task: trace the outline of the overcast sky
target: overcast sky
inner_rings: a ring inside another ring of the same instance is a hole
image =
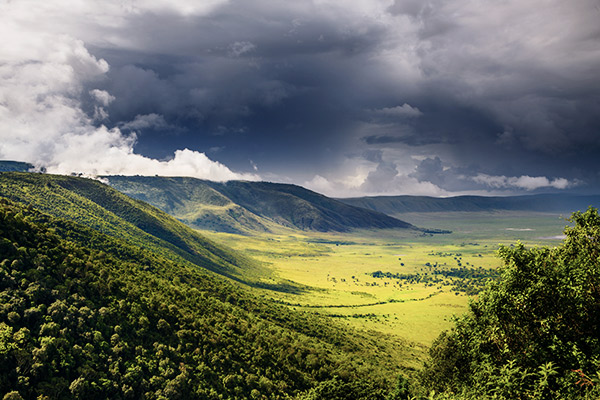
[[[443,196],[458,194],[522,194],[544,192],[600,192],[600,0],[351,0],[276,1],[260,0],[45,0],[0,0],[0,158],[32,162],[54,173],[184,175],[216,180],[247,179],[296,183],[329,195],[417,194]]]

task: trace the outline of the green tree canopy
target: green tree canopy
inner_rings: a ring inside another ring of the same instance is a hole
[[[575,226],[564,229],[566,237],[561,247],[528,249],[521,243],[511,247],[502,246],[498,252],[504,263],[500,279],[488,287],[477,300],[471,302],[469,312],[458,320],[452,330],[441,335],[431,349],[431,358],[422,375],[422,382],[427,389],[440,392],[468,393],[501,398],[573,398],[590,396],[599,392],[596,381],[600,370],[600,217],[596,209],[589,208],[585,213],[575,212],[570,220]]]

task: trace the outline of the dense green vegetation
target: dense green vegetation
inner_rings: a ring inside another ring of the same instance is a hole
[[[393,239],[374,243],[353,233],[297,234],[243,236],[205,232],[219,243],[226,239],[237,251],[221,246],[144,202],[130,198],[97,181],[73,177],[11,172],[0,173],[0,399],[110,398],[305,399],[477,399],[482,398],[509,399],[600,398],[600,217],[595,209],[573,214],[574,227],[567,228],[565,242],[557,248],[501,246],[499,253],[504,265],[500,270],[491,267],[493,242],[468,242],[467,230],[458,242],[449,234],[442,242],[423,237],[410,244]],[[275,220],[255,213],[230,199],[237,196],[281,216],[286,198],[307,196],[309,204],[330,203],[294,187],[233,183],[228,193],[190,182],[188,193],[177,193],[185,178],[146,178],[158,185],[151,196],[173,206],[197,195],[216,206],[241,207],[271,230]],[[414,374],[419,358],[413,343],[403,345],[406,332],[430,333],[429,342],[448,324],[431,329],[433,319],[450,316],[441,307],[464,307],[467,297],[458,293],[479,294],[453,328],[436,339],[424,369]],[[525,232],[532,238],[539,234],[526,222],[517,226],[511,222],[501,228],[500,233]],[[393,345],[386,333],[350,328],[378,326],[402,332]],[[380,234],[400,233],[417,237],[420,231],[386,231]],[[424,312],[432,315],[421,325],[413,325]],[[172,185],[171,192],[161,193],[159,185]],[[126,181],[147,185],[145,177]],[[244,255],[252,252],[261,262]],[[268,269],[276,261],[279,269]]]
[[[388,374],[394,370],[373,341],[313,316],[297,313],[264,301],[185,260],[177,262],[121,238],[111,237],[83,225],[40,213],[31,206],[25,207],[3,199],[0,204],[0,392],[5,398],[44,399],[79,398],[217,399],[224,398],[288,398],[334,398],[384,398]]]
[[[467,268],[463,267],[444,269],[436,269],[437,265],[429,265],[431,272],[408,274],[396,273],[377,271],[368,274],[375,278],[385,278],[397,280],[399,285],[406,284],[423,283],[429,286],[436,286],[440,288],[443,286],[450,286],[453,291],[466,293],[468,295],[475,295],[485,288],[488,282],[497,278],[499,274],[497,270],[492,268]]]
[[[187,260],[195,264],[226,276],[241,279],[252,275],[252,271],[260,268],[255,262],[241,254],[214,244],[192,229],[180,223],[165,213],[143,202],[132,199],[100,182],[88,179],[54,175],[15,172],[0,174],[0,195],[23,204],[30,205],[43,212],[56,217],[70,220],[111,236],[148,249],[175,261]]]
[[[565,228],[566,238],[562,246],[554,248],[525,248],[522,244],[512,247],[501,247],[499,253],[504,262],[500,278],[480,294],[479,298],[471,303],[469,312],[457,320],[454,328],[440,337],[431,349],[431,359],[422,374],[422,383],[426,389],[447,393],[441,397],[465,398],[530,399],[574,398],[598,398],[600,394],[600,279],[600,217],[596,209],[591,208],[584,213],[574,213],[572,219],[576,226]]]
[[[304,230],[344,232],[361,228],[392,228],[415,229],[412,225],[378,212],[351,206],[295,185],[260,182],[230,181],[222,183],[189,178],[109,176],[108,180],[113,187],[135,198],[143,200],[173,215],[191,226],[224,232],[242,233],[248,231],[269,231],[272,224]]]

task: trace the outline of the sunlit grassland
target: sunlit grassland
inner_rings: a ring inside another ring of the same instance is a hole
[[[455,288],[462,278],[437,276],[437,282],[411,282],[406,279],[371,276],[373,272],[432,277],[435,271],[448,271],[452,269],[487,269],[500,267],[500,260],[495,256],[499,244],[509,245],[521,241],[528,246],[557,244],[566,222],[561,215],[505,212],[500,213],[450,213],[404,214],[399,217],[418,226],[451,230],[450,234],[423,235],[419,232],[403,230],[365,230],[348,233],[318,233],[280,230],[277,234],[263,234],[252,236],[202,232],[212,238],[261,261],[274,272],[263,281],[274,285],[283,281],[291,281],[303,289],[295,292],[263,290],[261,294],[298,310],[325,315],[354,327],[407,341],[411,348],[412,363],[418,363],[427,348],[441,331],[450,327],[452,316],[464,313],[470,297]]]

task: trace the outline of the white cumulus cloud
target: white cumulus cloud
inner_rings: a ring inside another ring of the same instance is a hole
[[[472,178],[476,183],[487,185],[492,188],[513,188],[524,189],[529,191],[541,188],[546,188],[565,189],[575,185],[575,183],[563,178],[550,179],[543,176],[532,177],[532,176],[525,175],[518,177],[494,176],[480,173]]]
[[[39,167],[44,165],[50,173],[66,174],[73,172],[92,175],[107,174],[137,174],[182,175],[215,180],[246,179],[258,179],[257,175],[235,173],[223,164],[211,160],[203,153],[186,149],[176,151],[173,158],[167,161],[156,160],[134,153],[135,134],[126,135],[118,128],[110,129],[103,125],[98,126],[93,122],[103,120],[107,116],[104,107],[114,100],[114,96],[105,91],[95,89],[85,92],[85,88],[104,78],[109,69],[108,63],[91,55],[82,41],[68,35],[36,32],[22,24],[12,24],[10,19],[0,22],[0,30],[4,43],[0,56],[0,159],[27,161]],[[138,129],[164,123],[162,116],[155,114],[137,116],[126,128]],[[82,100],[86,96],[90,96],[97,103],[93,117],[83,111]]]
[[[94,89],[89,92],[90,94],[100,105],[105,107],[115,100],[115,97],[111,95],[111,94],[104,90],[96,89]]]
[[[378,109],[374,110],[375,113],[381,115],[393,117],[403,117],[407,118],[412,117],[418,117],[424,114],[416,107],[414,107],[406,103],[402,104],[404,105],[398,106]]]

